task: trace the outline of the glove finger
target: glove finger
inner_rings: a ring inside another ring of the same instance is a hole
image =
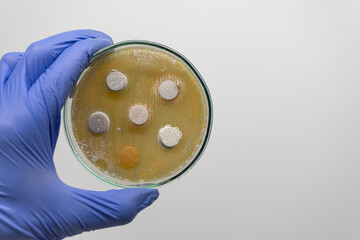
[[[23,54],[24,53],[17,52],[13,52],[3,55],[3,56],[0,61],[0,97],[3,91],[3,87],[9,78],[15,67],[19,61]]]
[[[3,83],[5,83],[8,79],[13,71],[15,67],[19,61],[23,54],[24,53],[18,52],[11,52],[4,55],[3,56],[0,61],[0,78]]]
[[[1,65],[1,67],[7,66],[10,70],[11,71],[13,71],[15,67],[24,53],[22,52],[11,52],[4,54],[0,61]]]
[[[93,53],[111,44],[110,39],[99,38],[94,39],[88,39],[75,43],[64,51],[46,71],[46,72],[42,74],[29,90],[29,102],[34,106],[42,106],[41,108],[44,112],[39,112],[36,114],[44,114],[49,116],[48,120],[50,125],[49,128],[51,132],[51,137],[50,141],[54,149],[57,138],[60,125],[60,111],[69,93],[79,77],[82,71],[86,68]]]
[[[78,42],[74,44],[63,52],[53,64],[47,69],[45,73],[41,75],[38,82],[34,86],[37,84],[41,85],[42,91],[50,110],[56,107],[62,107],[72,88],[78,79],[83,70],[87,67],[91,57],[96,51],[109,45],[112,43],[109,39],[99,38],[95,39],[89,39]]]
[[[94,230],[116,226],[123,225],[131,222],[141,210],[149,206],[158,198],[159,194],[158,190],[152,189],[135,189],[111,190],[104,192],[89,191],[76,189],[72,195],[73,195],[74,202],[68,205],[71,207],[72,215],[72,219],[68,219],[71,226],[77,226],[84,231]]]
[[[56,59],[63,51],[75,43],[81,41],[88,39],[94,39],[98,38],[107,39],[110,41],[112,41],[110,37],[104,33],[98,31],[92,30],[76,30],[58,34],[44,39],[34,43],[29,46],[25,52],[24,57],[21,61],[21,63],[17,72],[20,78],[13,78],[16,79],[24,79],[25,84],[27,89],[38,79],[40,75],[46,71],[46,70]]]

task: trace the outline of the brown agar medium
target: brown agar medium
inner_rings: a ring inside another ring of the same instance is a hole
[[[180,175],[186,171],[199,156],[205,145],[211,128],[211,102],[206,87],[202,85],[197,75],[185,61],[174,54],[163,49],[141,42],[137,44],[126,44],[92,62],[90,67],[83,73],[72,95],[70,123],[71,129],[67,130],[68,138],[73,138],[73,148],[80,160],[88,170],[103,180],[115,185],[123,187],[144,186],[159,186]],[[94,134],[86,124],[92,113],[100,111],[106,113],[111,123],[109,129],[101,134]],[[126,77],[128,83],[119,91],[113,91],[108,85],[106,79],[110,74],[118,71]],[[163,143],[159,139],[159,134],[163,131]],[[131,112],[134,105],[138,107],[137,111]],[[176,130],[173,138],[168,138],[173,134],[170,130]],[[164,126],[174,126],[177,128],[169,128]],[[141,108],[146,108],[146,113]]]

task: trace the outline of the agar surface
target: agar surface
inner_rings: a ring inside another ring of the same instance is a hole
[[[83,153],[101,172],[121,180],[136,183],[151,182],[166,178],[182,170],[189,162],[203,140],[203,131],[207,125],[207,107],[203,89],[199,85],[198,80],[183,61],[162,50],[148,47],[127,47],[106,56],[92,66],[84,75],[78,85],[73,98],[72,117],[74,135]],[[90,121],[90,115],[96,112],[102,112],[109,118],[109,125],[105,133],[98,134],[89,130],[85,123]],[[120,83],[116,79],[126,79],[126,84]],[[115,74],[112,78],[109,84],[109,73]],[[136,111],[130,111],[136,105]],[[160,141],[161,129],[163,133]]]

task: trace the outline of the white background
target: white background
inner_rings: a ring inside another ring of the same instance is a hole
[[[203,76],[212,94],[215,112],[213,130],[210,142],[202,158],[194,168],[181,179],[160,189],[161,196],[155,204],[144,211],[129,225],[82,234],[68,239],[77,240],[119,239],[136,240],[233,239],[256,240],[360,240],[360,30],[360,0],[308,0],[186,1],[153,0],[149,1],[0,1],[0,55],[13,51],[24,51],[30,43],[51,35],[68,30],[83,28],[99,29],[112,36],[115,42],[132,39],[144,39],[163,43],[183,53],[197,68]],[[112,187],[101,182],[84,170],[71,153],[62,128],[55,154],[55,162],[60,176],[67,184],[88,189],[105,190]]]

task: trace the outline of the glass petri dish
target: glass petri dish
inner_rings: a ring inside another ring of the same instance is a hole
[[[208,143],[212,127],[213,111],[210,93],[201,75],[191,63],[182,55],[169,47],[153,42],[136,40],[120,42],[103,49],[94,54],[88,67],[82,73],[76,85],[71,92],[64,106],[64,125],[67,138],[71,148],[77,159],[87,170],[98,178],[112,185],[124,188],[133,187],[140,187],[151,188],[158,187],[173,181],[184,175],[200,158]],[[110,75],[115,72],[120,75],[120,79],[127,81],[117,85],[108,81]],[[99,124],[93,119],[94,115],[98,115]],[[133,111],[134,107],[140,111]]]

